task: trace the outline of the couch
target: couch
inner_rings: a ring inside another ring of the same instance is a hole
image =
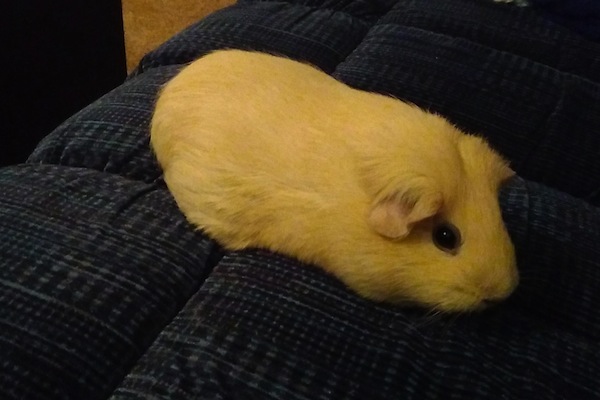
[[[71,117],[41,141],[25,163],[0,169],[0,399],[115,399],[600,399],[600,210],[600,45],[589,29],[576,30],[546,9],[480,0],[242,0],[194,24],[145,56],[123,84]],[[228,252],[187,222],[167,190],[149,145],[148,128],[157,91],[187,63],[219,48],[242,48],[282,54],[314,65],[355,88],[389,94],[441,114],[466,131],[483,135],[510,160],[518,175],[499,195],[503,216],[517,252],[521,283],[509,300],[484,312],[442,316],[424,310],[371,302],[359,297],[317,267],[260,249]]]

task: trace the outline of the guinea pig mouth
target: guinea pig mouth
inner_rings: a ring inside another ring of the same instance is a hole
[[[485,297],[472,291],[456,287],[452,290],[450,290],[446,296],[433,307],[439,310],[446,312],[464,312],[481,311],[497,305],[501,303],[509,297],[512,292],[502,296],[496,297]]]
[[[483,309],[492,307],[497,306],[497,305],[502,303],[507,298],[497,299],[491,298],[489,299],[482,299],[481,304],[483,308]]]
[[[505,301],[512,293],[512,291],[504,295],[497,297],[479,297],[475,304],[473,309],[478,311],[488,309],[499,305]]]

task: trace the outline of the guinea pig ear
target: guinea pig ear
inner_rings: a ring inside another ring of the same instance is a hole
[[[376,203],[369,213],[368,220],[369,226],[375,231],[381,235],[388,238],[397,240],[402,239],[410,233],[414,225],[419,222],[436,215],[441,209],[443,202],[443,198],[440,192],[434,191],[430,191],[422,193],[409,192],[399,193],[395,196],[386,198]]]

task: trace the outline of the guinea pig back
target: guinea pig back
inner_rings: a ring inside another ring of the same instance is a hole
[[[413,303],[444,311],[476,310],[507,298],[519,283],[513,247],[501,217],[498,201],[498,188],[514,174],[503,159],[481,138],[463,133],[443,118],[396,99],[353,89],[311,66],[285,58],[256,52],[224,50],[208,54],[187,66],[160,91],[151,127],[151,144],[164,171],[164,180],[187,219],[230,250],[260,246],[324,268],[360,295],[373,300],[400,303]]]

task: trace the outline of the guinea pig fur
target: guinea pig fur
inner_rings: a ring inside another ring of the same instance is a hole
[[[311,66],[282,57],[255,52],[223,50],[208,54],[183,68],[160,92],[151,126],[151,144],[164,171],[164,180],[186,218],[228,249],[265,248],[317,265],[337,277],[358,294],[376,301],[416,304],[441,311],[465,311],[481,309],[510,295],[519,282],[513,246],[503,223],[498,202],[499,187],[514,175],[506,161],[481,138],[463,133],[441,117],[391,97],[354,89]]]

